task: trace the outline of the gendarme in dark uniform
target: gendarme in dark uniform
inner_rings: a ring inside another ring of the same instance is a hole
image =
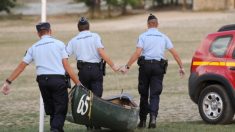
[[[162,84],[164,75],[166,71],[167,66],[167,62],[165,59],[164,54],[165,50],[169,50],[174,57],[178,64],[180,68],[180,74],[183,75],[184,73],[182,63],[177,53],[174,49],[172,43],[168,37],[157,29],[158,25],[158,21],[155,16],[151,14],[148,18],[148,30],[140,35],[138,39],[137,47],[136,51],[133,55],[128,62],[126,66],[121,69],[122,72],[126,73],[132,64],[138,59],[139,70],[138,85],[138,89],[140,96],[140,112],[139,114],[140,118],[140,122],[138,125],[139,129],[146,126],[146,119],[149,112],[150,115],[149,128],[156,128],[156,118],[158,115],[160,96],[163,87]]]
[[[27,51],[21,63],[7,79],[2,89],[4,94],[8,94],[9,89],[9,85],[13,80],[17,78],[27,65],[34,61],[36,68],[37,80],[41,93],[44,102],[44,106],[46,114],[50,116],[50,120],[51,132],[64,132],[63,128],[68,105],[68,96],[66,80],[65,75],[65,71],[67,71],[71,77],[75,84],[80,84],[79,80],[73,72],[67,61],[68,55],[65,49],[64,43],[56,39],[51,36],[51,31],[50,24],[47,22],[43,23],[39,23],[36,27],[37,31],[38,31],[38,35],[41,39],[30,47]]]
[[[96,96],[101,97],[103,92],[103,79],[104,69],[105,67],[103,61],[102,63],[102,59],[111,67],[113,71],[117,71],[119,69],[118,68],[105,53],[103,44],[102,43],[100,36],[96,33],[90,32],[89,29],[89,23],[87,19],[83,17],[79,20],[77,27],[78,25],[79,34],[70,40],[66,48],[67,53],[70,55],[75,55],[76,57],[77,63],[77,67],[79,71],[78,75],[81,82],[84,86],[92,91]],[[88,129],[92,129],[92,126],[87,126]],[[97,125],[95,129],[100,129]]]
[[[76,55],[77,63],[77,67],[79,71],[78,75],[80,80],[83,85],[89,89],[96,95],[100,97],[102,96],[103,88],[103,71],[101,70],[99,65],[101,61],[101,58],[97,50],[99,48],[104,48],[104,47],[101,42],[101,39],[99,35],[95,33],[93,33],[87,30],[83,30],[85,31],[82,31],[76,36],[71,40],[69,42],[66,48],[67,51],[69,55],[73,55],[72,54]],[[83,21],[79,21],[78,25],[84,25],[88,23],[85,19]]]
[[[104,47],[101,40],[100,36],[96,33],[89,31],[89,24],[88,20],[84,17],[81,17],[81,18],[78,23],[78,29],[80,33],[70,40],[66,48],[67,53],[70,55],[75,55],[76,57],[77,63],[77,67],[79,71],[78,75],[80,80],[82,84],[93,92],[96,96],[101,97],[103,92],[103,81],[104,67],[102,62],[102,59],[107,62],[108,65],[115,71],[119,70],[118,69],[109,58],[104,51]]]

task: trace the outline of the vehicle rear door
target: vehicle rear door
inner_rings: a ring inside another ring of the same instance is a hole
[[[227,67],[226,65],[228,57],[229,59],[229,54],[230,50],[229,50],[232,44],[233,36],[232,34],[228,33],[217,33],[212,35],[208,38],[212,41],[209,42],[208,53],[208,57],[205,61],[204,59],[204,63],[206,66],[204,73],[205,72],[215,74],[220,74],[218,75],[227,76],[225,75],[226,73]]]
[[[230,83],[235,89],[235,31],[233,31],[232,36],[231,34],[232,38],[231,43],[229,47],[228,56],[226,64],[227,67],[226,72],[226,76],[230,82]]]

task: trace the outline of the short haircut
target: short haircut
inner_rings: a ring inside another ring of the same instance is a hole
[[[82,25],[78,23],[78,26],[77,24],[78,29],[80,32],[85,30],[89,30],[89,26],[90,28],[89,24],[90,23],[88,23],[84,25]]]
[[[147,22],[149,23],[158,23],[158,20],[156,19],[152,19]]]
[[[50,29],[46,29],[42,30],[38,31],[38,32],[41,36],[49,33]]]

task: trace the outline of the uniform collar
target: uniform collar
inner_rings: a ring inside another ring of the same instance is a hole
[[[43,35],[41,38],[41,39],[46,38],[50,38],[52,36],[48,35]]]
[[[86,31],[82,31],[78,34],[83,34],[90,33],[90,31],[88,30],[84,30]]]
[[[158,29],[156,28],[149,28],[148,31],[158,31]]]

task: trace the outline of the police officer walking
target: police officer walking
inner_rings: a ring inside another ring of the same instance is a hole
[[[103,78],[105,67],[105,65],[102,59],[111,67],[113,71],[117,71],[119,69],[111,60],[106,54],[100,37],[97,33],[90,32],[89,29],[90,25],[88,21],[85,17],[81,17],[77,25],[78,29],[80,33],[70,40],[66,48],[67,51],[69,55],[75,55],[76,57],[77,63],[77,67],[79,71],[78,75],[81,82],[84,86],[93,92],[96,96],[101,97],[103,92]],[[92,126],[87,126],[88,129],[92,129],[94,127]],[[100,129],[99,127],[94,125],[96,129]]]
[[[51,32],[50,23],[46,22],[42,23],[39,23],[36,27],[38,35],[41,39],[29,48],[26,53],[22,62],[18,66],[6,80],[2,88],[2,91],[5,95],[9,93],[10,89],[10,85],[24,70],[27,65],[34,61],[36,66],[37,80],[40,90],[44,102],[44,106],[46,114],[50,116],[50,120],[51,132],[63,132],[63,128],[66,114],[67,112],[68,96],[66,80],[65,76],[65,72],[69,72],[68,73],[75,84],[80,85],[80,83],[75,73],[74,73],[67,60],[68,56],[67,52],[66,52],[64,43],[56,39],[51,36]]]
[[[103,44],[102,44],[100,36],[96,33],[93,33],[89,31],[89,25],[90,25],[88,21],[85,17],[81,17],[77,25],[80,33],[76,36],[70,40],[66,48],[67,52],[68,52],[69,56],[73,54],[76,56],[77,63],[77,67],[79,71],[78,75],[80,80],[82,84],[93,92],[96,96],[101,97],[103,92],[103,72],[104,68],[103,64],[102,59],[107,62],[107,64],[114,70],[112,71],[116,71],[119,69],[118,68],[105,53]]]
[[[140,96],[140,111],[139,115],[140,117],[140,121],[138,125],[139,128],[143,128],[146,127],[146,119],[148,112],[150,115],[149,128],[156,128],[156,118],[158,114],[160,95],[162,91],[162,83],[164,75],[165,74],[168,62],[165,60],[164,53],[167,48],[175,59],[179,66],[179,72],[182,77],[185,74],[181,60],[174,48],[172,43],[168,37],[157,29],[158,25],[158,19],[154,15],[150,14],[147,21],[148,29],[147,31],[140,35],[138,41],[137,45],[137,49],[131,57],[126,65],[120,69],[121,72],[126,73],[134,62],[138,59],[139,70],[138,85],[138,89]],[[150,98],[148,97],[150,93]]]

